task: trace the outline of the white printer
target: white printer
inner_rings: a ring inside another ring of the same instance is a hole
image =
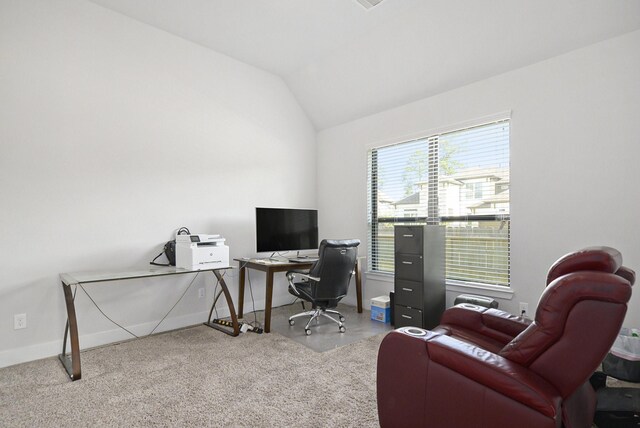
[[[176,235],[176,267],[190,269],[208,269],[229,266],[229,247],[224,244],[225,239],[219,235],[195,234]]]

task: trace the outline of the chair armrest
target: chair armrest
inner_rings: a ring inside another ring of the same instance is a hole
[[[480,306],[466,303],[462,303],[446,310],[441,319],[440,325],[447,326],[458,326],[470,330],[499,341],[506,344],[527,328],[532,321],[523,317],[519,317],[497,309],[490,309]]]
[[[310,276],[308,271],[298,270],[290,270],[292,271],[287,271],[286,275],[290,282],[293,281],[294,277],[298,276],[304,279],[313,281],[318,282],[320,281],[320,277],[316,277]]]
[[[321,281],[319,277],[310,276],[306,270],[292,270],[286,272],[286,276],[290,287],[296,295],[300,296],[299,290],[295,286],[294,279],[296,276],[300,277],[304,280],[317,282]]]

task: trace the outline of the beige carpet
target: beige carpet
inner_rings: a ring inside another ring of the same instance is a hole
[[[233,338],[204,326],[194,327],[82,352],[82,380],[71,383],[56,357],[0,369],[0,426],[12,427],[23,426],[201,426],[224,427],[378,427],[375,383],[377,350],[384,333],[330,351],[318,353],[276,333],[260,335],[249,333]]]

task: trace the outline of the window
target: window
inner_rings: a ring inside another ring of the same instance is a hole
[[[470,283],[509,286],[510,276],[509,121],[505,119],[490,123],[373,149],[368,152],[368,184],[369,270],[385,273],[393,273],[393,226],[399,224],[438,224],[446,226],[446,276],[448,282]]]
[[[468,199],[482,199],[483,191],[483,187],[484,183],[480,182],[469,182],[464,184],[465,190],[465,197]]]

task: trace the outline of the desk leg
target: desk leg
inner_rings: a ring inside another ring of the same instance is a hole
[[[68,319],[66,324],[62,348],[62,352],[59,356],[59,358],[72,381],[75,381],[81,379],[81,372],[80,351],[77,324],[77,320],[75,311],[74,298],[70,285],[66,284],[62,282],[66,305]],[[71,354],[70,356],[66,354],[66,345],[68,332],[70,334]]]
[[[356,266],[355,281],[356,285],[357,303],[357,313],[363,313],[362,298],[362,274],[361,263],[356,262]]]
[[[231,296],[229,292],[223,277],[217,270],[212,270],[217,279],[221,287],[221,291],[214,299],[210,312],[208,322],[203,324],[210,327],[232,336],[238,336],[240,333],[240,328]],[[232,330],[228,330],[223,327],[228,322],[222,323],[217,323],[211,318],[220,293],[224,293],[230,313],[231,321],[230,326]]]
[[[239,262],[239,284],[238,314],[238,318],[243,318],[243,308],[244,298],[245,280],[245,276],[246,266],[243,266],[243,262]]]
[[[273,279],[274,275],[272,270],[268,270],[266,273],[266,292],[265,315],[265,324],[264,333],[270,333],[271,312],[272,306],[273,284]]]

